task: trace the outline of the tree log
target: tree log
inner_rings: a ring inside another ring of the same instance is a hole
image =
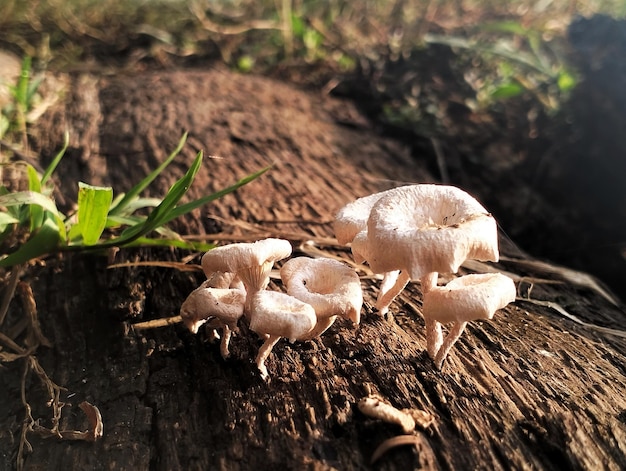
[[[427,355],[420,286],[411,282],[384,318],[373,309],[380,282],[365,266],[354,265],[361,276],[365,303],[358,328],[338,320],[319,340],[277,344],[266,362],[271,381],[263,382],[253,361],[262,341],[242,324],[231,342],[231,356],[225,361],[206,331],[193,336],[181,324],[134,332],[135,322],[177,315],[182,300],[202,282],[203,273],[140,265],[137,261],[178,261],[189,254],[175,250],[127,249],[115,254],[115,263],[131,263],[112,269],[106,257],[91,255],[52,257],[44,265],[31,268],[24,277],[33,288],[44,333],[54,346],[40,348],[36,355],[52,381],[66,388],[61,428],[85,429],[88,423],[76,406],[85,399],[100,408],[105,436],[93,444],[27,435],[33,450],[25,454],[25,469],[161,470],[368,469],[625,469],[626,461],[626,324],[623,310],[590,286],[573,283],[567,272],[537,264],[502,237],[500,264],[466,264],[461,272],[502,271],[515,278],[519,298],[489,321],[471,323],[439,371]],[[403,184],[434,181],[425,163],[395,141],[381,136],[351,103],[262,78],[213,70],[161,72],[125,77],[70,77],[66,101],[45,115],[34,136],[44,164],[58,148],[64,127],[70,130],[70,150],[58,170],[58,186],[69,201],[76,195],[77,180],[113,186],[116,192],[127,190],[168,155],[185,130],[189,131],[188,144],[172,168],[149,189],[150,196],[160,196],[184,173],[197,151],[203,150],[207,157],[189,194],[196,197],[222,188],[270,163],[274,167],[258,180],[175,223],[176,230],[222,244],[274,236],[292,241],[295,255],[326,255],[353,264],[349,249],[336,245],[330,224],[336,211],[354,198]],[[396,407],[423,410],[435,417],[432,424],[414,432],[412,444],[392,448],[371,465],[372,452],[387,439],[404,434],[398,426],[367,417],[357,407],[358,400],[374,392]],[[14,468],[24,410],[20,400],[21,361],[16,361],[3,368],[0,407],[0,467]],[[26,391],[35,417],[48,424],[50,411],[36,400],[43,396],[37,381],[30,380]],[[278,280],[269,289],[283,289]]]

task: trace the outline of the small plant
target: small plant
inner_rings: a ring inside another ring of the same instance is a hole
[[[28,119],[28,113],[33,107],[37,97],[37,93],[44,76],[33,77],[32,72],[32,57],[26,56],[22,62],[20,74],[16,84],[8,87],[12,101],[3,108],[0,114],[0,140],[8,133],[15,132],[19,134],[24,144],[26,141],[26,130]]]
[[[30,164],[25,163],[29,190],[10,192],[4,185],[0,189],[0,243],[8,253],[12,245],[18,247],[0,259],[0,267],[15,266],[57,251],[82,251],[141,245],[152,245],[185,248],[195,250],[206,250],[211,247],[207,244],[190,242],[171,229],[166,227],[169,222],[203,205],[235,190],[263,174],[268,168],[263,169],[222,190],[184,204],[178,204],[191,185],[202,162],[203,154],[199,152],[185,175],[173,185],[162,200],[140,197],[140,193],[168,166],[181,150],[186,140],[186,133],[176,148],[163,163],[126,193],[114,197],[112,188],[94,186],[80,182],[76,213],[70,216],[63,215],[57,208],[52,196],[53,187],[50,178],[63,156],[68,144],[68,135],[63,147],[41,175]],[[148,215],[142,215],[137,212],[151,207]],[[154,232],[161,237],[153,237]]]
[[[426,35],[425,42],[432,44],[443,44],[455,48],[464,49],[483,58],[487,65],[491,65],[491,73],[481,73],[479,79],[472,83],[476,89],[479,103],[488,104],[528,93],[533,94],[546,110],[551,111],[557,110],[564,97],[576,84],[576,79],[567,67],[557,51],[551,49],[550,44],[542,39],[542,31],[526,27],[515,21],[501,21],[481,26],[479,33],[487,33],[487,37],[483,39],[469,38],[454,36]]]
[[[23,469],[25,453],[33,448],[27,439],[30,433],[67,440],[80,440],[95,441],[103,435],[102,417],[97,406],[84,402],[79,405],[91,423],[87,431],[60,429],[61,410],[64,404],[59,397],[63,388],[52,381],[38,361],[35,353],[40,345],[51,346],[40,330],[34,297],[29,285],[19,280],[22,267],[29,262],[54,252],[99,250],[137,245],[153,245],[184,248],[203,251],[213,247],[204,243],[191,243],[166,226],[169,222],[248,183],[267,171],[267,167],[244,178],[223,190],[183,204],[178,204],[191,185],[202,162],[203,154],[199,152],[185,175],[174,183],[162,199],[140,197],[141,192],[172,162],[184,145],[188,134],[184,134],[176,148],[163,163],[126,193],[114,197],[113,188],[93,186],[80,181],[75,215],[65,216],[58,209],[52,196],[53,188],[51,177],[67,149],[69,137],[65,135],[65,144],[41,175],[31,164],[24,163],[28,189],[24,191],[12,191],[0,185],[0,249],[7,254],[0,256],[0,268],[10,268],[0,308],[0,327],[4,322],[10,302],[16,291],[28,307],[25,317],[28,325],[27,342],[23,347],[14,339],[0,331],[0,363],[24,359],[24,370],[21,383],[21,397],[25,412],[16,464],[18,470]],[[40,425],[40,420],[33,417],[31,407],[27,399],[27,379],[32,372],[38,377],[47,393],[52,411],[52,428]],[[148,215],[137,214],[148,209]]]

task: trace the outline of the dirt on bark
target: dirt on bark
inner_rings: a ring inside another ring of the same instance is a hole
[[[54,346],[39,349],[37,356],[52,380],[66,388],[61,429],[88,427],[76,405],[86,399],[102,411],[105,437],[94,443],[71,442],[29,434],[32,450],[26,454],[25,469],[189,470],[194,469],[429,469],[622,469],[626,464],[626,336],[622,309],[569,272],[536,263],[503,236],[501,263],[466,265],[461,273],[498,269],[514,277],[520,298],[490,321],[471,324],[439,372],[426,354],[419,284],[410,284],[384,318],[373,309],[379,282],[365,267],[359,266],[365,300],[360,327],[338,322],[319,339],[308,342],[279,342],[267,362],[272,381],[263,382],[253,362],[261,342],[242,322],[226,361],[206,331],[195,336],[179,325],[135,333],[132,323],[176,314],[182,301],[203,279],[198,258],[176,250],[134,249],[107,255],[77,255],[52,258],[28,271],[24,279],[33,287],[43,330]],[[71,146],[59,170],[60,193],[74,198],[76,181],[112,185],[117,192],[126,190],[165,158],[187,129],[189,142],[169,173],[151,186],[149,194],[161,197],[202,149],[207,156],[189,194],[197,197],[222,188],[271,163],[272,169],[258,180],[175,223],[176,230],[222,244],[273,236],[291,240],[295,255],[330,256],[352,264],[348,248],[336,246],[330,224],[337,210],[352,199],[404,183],[435,182],[426,164],[412,156],[408,147],[382,135],[350,102],[302,90],[265,78],[238,75],[220,69],[205,71],[176,71],[112,77],[76,76],[69,78],[69,97],[45,117],[35,138],[45,164],[59,145],[63,129],[70,129]],[[414,446],[396,447],[371,466],[371,453],[381,442],[400,433],[398,427],[365,417],[355,404],[370,392],[379,394],[398,407],[424,410],[436,417],[432,426],[414,433]],[[21,361],[6,364],[0,379],[4,398],[0,403],[0,467],[14,467],[24,413],[20,399]],[[50,416],[37,380],[29,377],[26,397],[45,426]],[[192,271],[142,266],[143,261],[177,261],[187,259]],[[14,302],[8,316],[18,318],[23,308]],[[283,289],[275,279],[269,289]]]

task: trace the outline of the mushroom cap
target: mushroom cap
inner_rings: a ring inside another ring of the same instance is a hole
[[[472,274],[456,278],[444,286],[435,287],[424,295],[423,306],[423,314],[425,318],[435,320],[441,323],[458,322],[467,322],[480,319],[492,319],[496,311],[504,307],[515,300],[516,294],[515,284],[511,278],[499,273],[492,273],[488,274]]]
[[[367,223],[367,227],[356,235],[351,246],[355,259],[365,259],[375,273],[383,273],[397,270],[406,271],[413,281],[428,273],[437,272],[456,272],[461,264],[468,259],[497,261],[499,257],[496,221],[479,202],[459,188],[442,185],[422,184],[397,188],[378,199],[372,207]]]
[[[314,308],[310,305],[290,295],[280,292],[263,290],[253,294],[251,298],[251,312],[250,329],[261,335],[279,336],[288,338],[292,342],[303,337],[315,327],[317,320]]]
[[[235,324],[243,314],[246,294],[244,290],[234,289],[210,288],[203,285],[191,292],[181,306],[180,313],[183,322],[191,332],[197,333],[199,327],[203,324],[210,318],[217,318],[225,324]]]
[[[284,264],[280,271],[281,278],[286,287],[287,293],[310,305],[314,308],[318,318],[326,318],[338,315],[351,320],[357,325],[360,321],[360,313],[363,301],[362,291],[359,277],[353,269],[336,260],[325,258],[296,257],[291,259]]]
[[[241,280],[236,273],[224,272],[215,272],[211,273],[205,273],[207,280],[201,285],[208,288],[220,288],[225,289],[227,288],[245,290],[245,288]]]
[[[291,245],[288,240],[269,238],[250,243],[235,243],[215,248],[207,252],[202,258],[201,264],[205,274],[211,274],[215,272],[234,273],[240,277],[248,291],[254,291],[265,288],[269,280],[269,273],[275,261],[288,257],[292,251]]]
[[[382,197],[398,190],[399,188],[392,189],[362,197],[344,206],[336,215],[333,224],[333,228],[335,236],[340,244],[346,244],[353,241],[354,237],[360,232],[366,228],[368,219],[372,208],[377,201]]]

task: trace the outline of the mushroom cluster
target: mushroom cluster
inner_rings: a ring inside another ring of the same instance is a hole
[[[456,273],[463,262],[470,259],[498,262],[499,256],[496,220],[473,197],[456,187],[430,184],[421,184],[401,187],[360,198],[338,211],[334,224],[336,238],[342,244],[351,243],[354,259],[360,263],[367,262],[374,272],[383,275],[375,308],[383,315],[409,281],[420,281],[422,289],[427,351],[437,367],[441,367],[447,355],[470,321],[493,318],[495,312],[515,300],[515,286],[511,279],[499,273],[459,276],[444,286],[437,285],[439,273]],[[207,279],[187,297],[180,309],[180,317],[191,332],[197,333],[200,326],[206,324],[218,338],[217,329],[223,329],[220,350],[223,357],[229,357],[229,341],[241,318],[264,340],[255,359],[262,378],[269,376],[265,362],[277,342],[284,337],[291,342],[308,340],[321,336],[340,316],[359,325],[363,298],[359,277],[353,269],[333,259],[298,257],[285,261],[279,273],[287,293],[267,290],[274,263],[291,256],[291,244],[286,240],[269,238],[252,243],[236,243],[212,249],[202,257],[202,267]],[[442,324],[451,324],[448,334],[443,338]]]
[[[498,262],[499,254],[496,221],[479,202],[462,190],[452,186],[428,184],[420,184],[400,187],[360,198],[341,209],[336,216],[334,227],[336,237],[341,244],[351,243],[353,256],[358,263],[367,262],[374,273],[383,275],[376,306],[380,313],[384,315],[392,302],[409,281],[420,281],[424,298],[423,314],[426,326],[427,350],[437,367],[441,366],[454,342],[460,337],[468,321],[492,318],[496,310],[502,308],[515,299],[514,281],[503,275],[468,275],[455,279],[443,287],[437,286],[438,273],[456,273],[462,263],[469,259]],[[441,325],[450,322],[454,324],[444,342]]]
[[[290,341],[314,339],[329,328],[338,316],[349,319],[358,325],[363,300],[359,277],[352,269],[335,260],[300,257],[294,258],[285,263],[279,273],[288,293],[267,290],[274,263],[291,255],[291,244],[286,240],[270,238],[251,243],[236,243],[212,249],[203,256],[201,264],[207,279],[202,285],[191,293],[181,306],[180,314],[183,321],[190,331],[197,333],[199,326],[207,322],[210,327],[223,329],[221,353],[225,359],[229,354],[229,340],[239,321],[243,316],[249,324],[249,328],[264,340],[256,358],[256,363],[263,379],[268,377],[265,361],[280,338],[285,337]]]

